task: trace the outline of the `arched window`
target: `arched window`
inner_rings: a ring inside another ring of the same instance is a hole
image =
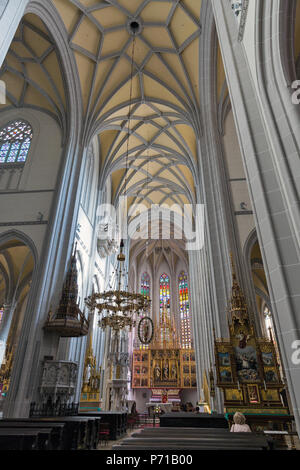
[[[188,349],[192,347],[191,330],[190,324],[189,303],[188,281],[187,277],[187,273],[183,271],[179,275],[178,281],[179,295],[180,315],[181,337],[181,342],[182,348]]]
[[[144,272],[141,277],[141,295],[142,293],[145,297],[149,297],[150,299],[150,277],[148,273],[146,272]],[[148,349],[149,345],[147,344],[142,344],[139,339],[138,336],[137,329],[136,332],[136,343],[139,347],[140,349],[144,349],[144,350]],[[139,318],[141,319],[145,316],[149,315],[148,314],[147,312],[144,316],[144,314]]]
[[[0,163],[24,163],[27,157],[31,143],[33,135],[32,127],[26,122],[21,120],[17,120],[4,127],[0,132]]]
[[[164,273],[160,276],[160,281],[159,279],[160,285],[160,315],[162,318],[163,309],[165,308],[167,309],[167,313],[169,316],[170,312],[170,286],[168,274]]]
[[[150,277],[148,273],[146,272],[144,272],[141,277],[141,293],[146,297],[150,297]]]

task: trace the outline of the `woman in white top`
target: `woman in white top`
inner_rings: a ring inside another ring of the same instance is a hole
[[[246,420],[245,416],[241,413],[240,412],[236,412],[233,417],[234,424],[232,426],[230,431],[233,432],[251,432],[251,431],[250,427],[246,424]]]

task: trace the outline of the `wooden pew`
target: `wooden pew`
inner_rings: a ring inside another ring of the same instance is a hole
[[[94,418],[81,417],[77,416],[69,416],[67,417],[40,418],[40,422],[57,423],[64,423],[66,430],[64,434],[64,438],[63,443],[64,449],[69,450],[84,450],[95,449],[97,444],[96,443],[97,438],[96,433],[96,422]]]
[[[27,420],[22,422],[20,421],[15,421],[9,420],[3,419],[5,420],[0,420],[0,430],[11,429],[19,429],[21,428],[31,430],[49,429],[49,436],[48,438],[49,442],[48,446],[55,450],[62,450],[62,439],[64,424],[56,423],[44,423],[40,422],[34,423]]]
[[[33,418],[18,418],[2,420],[0,422],[17,423],[27,425],[27,423],[32,423],[41,426],[45,425],[47,427],[54,428],[56,424],[63,426],[60,442],[60,448],[64,450],[75,450],[96,448],[98,442],[96,422],[94,418],[87,418],[76,416],[72,417],[68,416],[66,417],[55,417]]]
[[[0,450],[52,450],[51,445],[51,441],[50,437],[51,433],[51,428],[34,428],[30,429],[26,428],[0,428]]]
[[[232,450],[236,449],[245,450],[243,449],[256,450],[268,450],[272,448],[273,440],[266,437],[267,436],[251,433],[232,433],[227,429],[220,428],[216,429],[211,428],[207,429],[203,428],[147,428],[133,433],[130,437],[125,439],[116,446],[113,446],[113,450],[122,449],[126,450],[141,449],[220,449],[228,449]]]
[[[98,412],[79,412],[79,416],[87,417],[100,418],[102,419],[102,421],[109,424],[110,432],[109,439],[114,440],[118,439],[125,435],[127,430],[127,413],[122,412],[104,411]]]

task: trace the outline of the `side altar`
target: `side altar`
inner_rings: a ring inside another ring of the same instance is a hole
[[[280,370],[273,338],[270,329],[270,338],[259,338],[251,321],[247,303],[244,295],[238,283],[233,268],[233,278],[232,293],[228,313],[229,338],[215,338],[215,353],[217,380],[217,386],[223,390],[225,411],[230,424],[235,411],[239,411],[245,414],[247,421],[253,431],[266,429],[289,430],[293,416],[289,416],[289,411],[282,398],[285,387],[280,375]]]

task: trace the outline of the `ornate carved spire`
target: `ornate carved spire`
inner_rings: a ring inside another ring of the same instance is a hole
[[[89,323],[88,321],[80,310],[77,303],[78,289],[77,279],[78,273],[76,263],[76,246],[71,258],[70,266],[66,276],[59,305],[56,314],[49,314],[47,321],[44,327],[45,329],[59,332],[61,337],[75,337],[87,335],[88,331]]]
[[[229,304],[229,319],[231,322],[235,319],[238,319],[242,323],[244,323],[245,319],[249,319],[248,313],[248,309],[246,299],[244,294],[237,280],[233,258],[232,253],[230,253],[231,262],[232,266],[232,289],[231,298]]]

